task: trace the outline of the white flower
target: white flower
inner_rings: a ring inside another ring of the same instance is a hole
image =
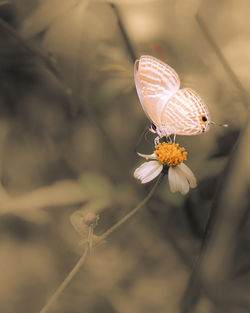
[[[134,171],[134,177],[142,181],[141,182],[142,184],[147,183],[149,182],[158,176],[161,172],[163,168],[163,165],[158,161],[150,161],[144,163]]]
[[[168,179],[171,192],[175,192],[179,191],[180,193],[185,194],[189,191],[190,188],[195,188],[197,184],[196,179],[193,173],[188,166],[186,166],[183,162],[186,158],[187,153],[184,152],[185,148],[179,148],[179,144],[168,143],[164,143],[156,146],[155,153],[150,155],[146,155],[138,153],[139,155],[147,160],[154,160],[145,162],[136,169],[134,173],[134,177],[140,180],[143,184],[149,182],[157,177],[162,171],[164,166],[169,166],[168,175]]]
[[[171,192],[176,192],[178,191],[183,194],[189,193],[188,192],[190,188],[194,188],[197,186],[196,179],[193,173],[188,166],[183,163],[180,164],[174,167],[170,167],[168,173],[168,179]]]

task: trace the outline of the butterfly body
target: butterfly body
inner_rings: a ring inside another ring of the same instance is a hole
[[[196,135],[208,131],[210,124],[210,118],[208,110],[206,106],[200,97],[196,92],[189,88],[180,89],[180,81],[177,73],[170,66],[159,60],[150,56],[141,56],[140,59],[135,62],[135,73],[134,71],[136,89],[142,106],[146,114],[155,127],[151,127],[151,131],[157,133],[158,137],[169,136],[172,134],[177,135]]]

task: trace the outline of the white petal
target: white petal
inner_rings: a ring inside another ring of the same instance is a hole
[[[143,163],[140,167],[139,167],[136,169],[134,173],[134,177],[142,181],[141,182],[142,184],[146,183],[152,180],[160,174],[163,168],[163,165],[158,161],[151,161]]]
[[[193,173],[189,167],[183,163],[182,162],[179,166],[178,164],[179,169],[183,172],[187,179],[189,183],[191,188],[195,188],[197,185],[196,179]]]
[[[175,192],[179,191],[180,193],[185,194],[189,191],[189,184],[186,177],[182,171],[177,166],[175,167],[170,167],[168,172],[168,176],[169,184],[171,192]]]
[[[137,153],[138,155],[146,159],[147,160],[152,159],[156,160],[157,159],[155,154],[154,153],[150,155],[142,154],[138,152]]]

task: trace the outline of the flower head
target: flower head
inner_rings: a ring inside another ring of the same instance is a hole
[[[194,175],[187,165],[183,163],[187,158],[187,153],[183,147],[181,147],[177,144],[171,142],[167,143],[165,142],[163,143],[159,143],[155,148],[154,153],[150,155],[146,155],[138,153],[141,157],[147,159],[145,160],[153,159],[154,161],[145,162],[134,171],[134,177],[142,181],[140,183],[146,183],[154,179],[161,173],[164,168],[169,167],[168,172],[168,179],[170,187],[171,192],[176,192],[178,191],[185,195],[188,192],[190,188],[196,188],[196,179]]]
[[[154,152],[157,158],[163,165],[174,166],[181,164],[183,161],[187,159],[187,152],[185,152],[185,148],[181,147],[179,147],[179,144],[176,144],[171,142],[169,143],[163,142],[154,147],[157,149]]]

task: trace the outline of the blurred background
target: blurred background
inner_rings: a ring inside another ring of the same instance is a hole
[[[207,105],[215,122],[229,124],[228,128],[213,126],[207,134],[189,137],[181,136],[176,140],[188,150],[187,164],[197,176],[198,186],[185,196],[170,193],[166,176],[152,198],[138,213],[113,233],[101,246],[97,248],[48,312],[73,313],[133,313],[162,312],[233,313],[250,312],[250,254],[249,181],[250,167],[248,111],[249,106],[250,54],[249,1],[217,0],[115,0],[111,2],[98,0],[0,0],[0,173],[1,177],[0,194],[0,312],[10,313],[39,312],[81,256],[84,246],[78,243],[87,239],[84,232],[79,231],[71,217],[76,211],[97,213],[100,217],[94,235],[99,236],[140,202],[150,191],[154,182],[143,186],[133,178],[133,172],[142,162],[135,152],[152,153],[152,134],[138,143],[140,136],[149,123],[142,109],[134,87],[133,62],[142,54],[152,55],[172,66],[179,74],[182,87],[190,87],[197,91]]]

